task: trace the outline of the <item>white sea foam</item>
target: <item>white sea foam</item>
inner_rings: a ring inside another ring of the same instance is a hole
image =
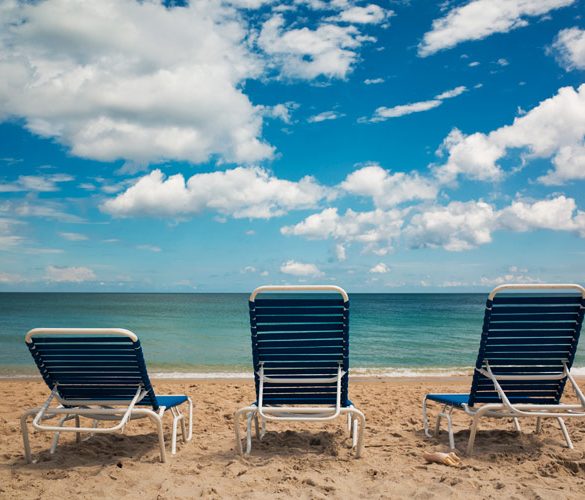
[[[355,379],[378,378],[431,378],[469,376],[472,374],[472,369],[465,367],[439,367],[417,368],[394,368],[390,367],[368,368],[362,368],[358,367],[350,369],[350,377]],[[254,377],[252,371],[220,371],[216,372],[196,371],[158,371],[149,373],[153,379],[166,380],[179,379],[206,380],[223,380],[246,379],[250,380]],[[26,374],[20,373],[16,373],[4,374],[0,373],[0,380],[23,379],[39,379],[39,375],[30,373]],[[571,372],[574,376],[581,377],[585,377],[585,367],[572,367]]]

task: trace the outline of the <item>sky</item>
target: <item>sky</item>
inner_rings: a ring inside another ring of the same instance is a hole
[[[339,284],[351,292],[463,292],[488,290],[502,283],[585,282],[585,0],[358,1],[342,0],[214,0],[159,2],[152,0],[48,0],[31,2],[0,0],[0,291],[193,292],[246,292],[262,284]]]

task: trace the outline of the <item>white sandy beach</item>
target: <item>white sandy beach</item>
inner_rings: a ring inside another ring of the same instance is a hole
[[[180,445],[176,456],[168,455],[168,463],[159,463],[156,437],[146,421],[130,422],[124,435],[97,436],[76,446],[72,435],[65,436],[55,456],[48,453],[51,436],[45,433],[31,435],[35,464],[24,463],[18,416],[23,409],[40,404],[46,398],[47,390],[41,381],[0,381],[0,441],[2,461],[0,468],[0,498],[53,498],[80,497],[103,498],[266,498],[349,498],[470,498],[582,498],[585,485],[585,420],[572,420],[567,424],[575,445],[574,451],[567,449],[555,421],[545,422],[542,435],[533,435],[534,423],[527,420],[521,435],[514,432],[512,423],[504,420],[486,421],[478,435],[475,454],[471,457],[463,456],[470,421],[462,412],[455,416],[456,445],[464,461],[460,468],[424,463],[424,451],[448,451],[446,432],[437,439],[426,439],[422,433],[421,400],[426,392],[459,392],[468,389],[468,379],[395,379],[352,381],[349,396],[367,416],[364,456],[354,460],[343,419],[327,424],[270,424],[264,442],[255,442],[250,457],[240,457],[234,452],[233,414],[236,409],[253,401],[254,392],[251,380],[239,381],[156,381],[154,385],[159,394],[184,392],[192,396],[196,405],[196,418],[193,441]],[[166,423],[167,448],[170,448],[170,418]]]

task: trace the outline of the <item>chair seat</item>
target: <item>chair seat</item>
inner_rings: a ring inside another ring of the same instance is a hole
[[[439,403],[448,405],[453,406],[461,407],[465,404],[469,403],[470,394],[429,394],[425,397],[430,400],[435,401]]]
[[[169,409],[173,407],[181,404],[187,401],[187,395],[169,395],[167,396],[156,396],[156,399],[160,407],[165,407],[165,409]],[[148,402],[145,403],[148,404]]]

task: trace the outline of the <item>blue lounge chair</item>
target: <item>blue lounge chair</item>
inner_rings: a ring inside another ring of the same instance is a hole
[[[439,432],[441,417],[447,419],[450,447],[455,448],[451,420],[452,409],[459,409],[473,417],[467,449],[467,455],[472,453],[479,420],[482,416],[512,418],[518,433],[520,429],[518,417],[537,417],[536,434],[541,431],[541,419],[548,417],[556,418],[569,448],[573,448],[563,417],[585,417],[585,397],[570,373],[577,347],[585,310],[585,289],[578,285],[503,285],[494,289],[487,299],[479,352],[473,375],[471,389],[468,394],[427,394],[423,402],[423,419],[425,434],[430,437],[427,413],[427,402],[432,401],[443,405],[435,426],[435,435]],[[578,398],[579,404],[561,404],[561,399],[567,380],[571,383]]]
[[[334,419],[341,415],[347,415],[349,428],[358,458],[362,452],[365,421],[363,413],[354,407],[348,397],[349,341],[349,301],[347,293],[343,289],[333,286],[262,286],[253,291],[249,300],[253,361],[256,395],[256,402],[235,412],[236,445],[239,452],[243,453],[240,431],[240,417],[245,414],[247,422],[247,455],[251,450],[251,421],[255,421],[256,435],[260,439],[264,436],[266,420],[285,421],[326,421]],[[262,431],[259,430],[259,416],[262,421]]]
[[[74,329],[41,328],[28,331],[25,340],[45,382],[51,390],[51,394],[41,407],[26,411],[20,419],[26,459],[30,464],[31,456],[27,420],[33,415],[32,425],[36,430],[54,432],[51,454],[56,450],[60,432],[76,432],[78,443],[82,432],[93,434],[122,432],[129,419],[149,417],[154,423],[158,433],[161,461],[165,463],[166,457],[162,421],[163,414],[169,409],[173,415],[172,454],[176,453],[177,426],[180,422],[184,442],[192,438],[192,401],[186,395],[157,396],[150,382],[138,337],[128,330],[99,328],[91,329]],[[188,434],[185,428],[185,420],[178,407],[184,403],[188,403],[189,415]],[[80,426],[80,416],[93,420],[93,427]],[[115,425],[104,428],[98,427],[99,421],[114,421]],[[45,421],[59,416],[59,422],[49,426]],[[69,420],[74,420],[76,425],[66,425]],[[50,406],[54,399],[58,402],[58,406]]]

